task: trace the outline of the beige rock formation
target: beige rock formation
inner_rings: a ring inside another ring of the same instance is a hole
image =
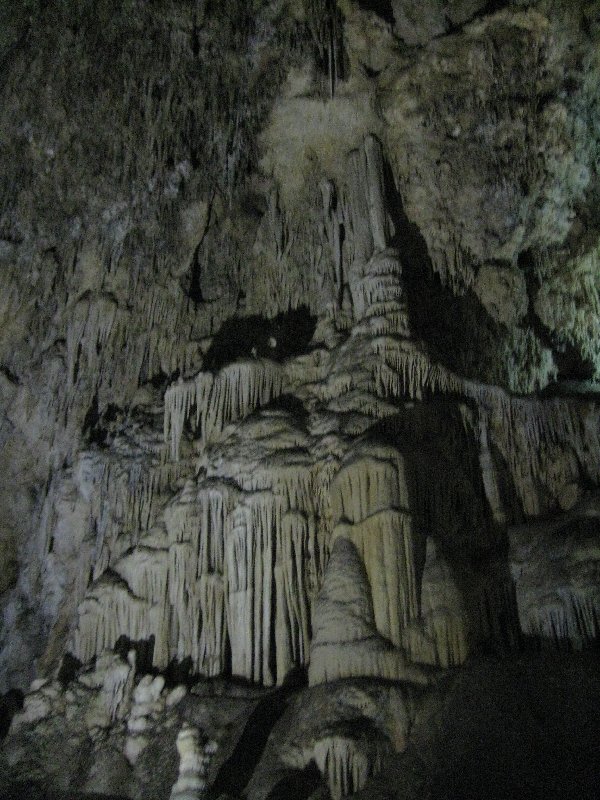
[[[594,3],[484,3],[481,0],[224,0],[221,2],[101,3],[93,12],[85,4],[0,1],[0,690],[27,689],[23,709],[12,718],[5,774],[16,783],[46,783],[51,791],[122,793],[154,800],[196,800],[207,789],[219,795],[275,800],[301,780],[303,797],[328,791],[334,800],[376,785],[422,715],[482,655],[516,662],[524,647],[587,651],[599,637],[597,492],[600,484],[599,25]],[[290,697],[307,698],[315,726]],[[36,753],[28,768],[19,753]]]

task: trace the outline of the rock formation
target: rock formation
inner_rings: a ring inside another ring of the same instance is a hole
[[[462,695],[466,675],[488,698],[501,697],[476,671],[487,658],[501,677],[518,669],[535,682],[538,656],[568,686],[563,657],[595,693],[586,665],[600,632],[600,291],[598,202],[600,198],[600,13],[595,2],[439,0],[292,0],[45,3],[0,1],[0,269],[0,689],[8,694],[3,785],[163,800],[197,800],[203,793],[254,800],[289,796],[338,799],[365,790],[373,795],[436,736],[435,717]],[[430,777],[405,796],[438,797]],[[25,691],[22,711],[8,699]]]

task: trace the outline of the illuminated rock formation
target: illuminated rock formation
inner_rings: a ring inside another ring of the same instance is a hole
[[[20,711],[14,693],[5,697],[7,749],[0,771],[18,787],[33,782],[55,793],[101,793],[156,800],[197,800],[202,794],[251,800],[347,796],[389,779],[414,730],[417,744],[429,739],[437,711],[484,659],[516,665],[533,654],[580,653],[583,664],[599,636],[600,338],[600,167],[600,22],[593,2],[484,3],[479,0],[257,0],[72,3],[0,2],[0,654],[0,690],[26,691]]]

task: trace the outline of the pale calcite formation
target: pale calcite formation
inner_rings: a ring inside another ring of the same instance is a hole
[[[333,735],[316,742],[314,748],[314,758],[319,769],[327,780],[332,800],[340,800],[344,797],[351,795],[363,788],[368,778],[380,770],[380,757],[377,751],[377,742],[370,749],[376,753],[365,752],[366,748],[354,740],[340,736]]]
[[[334,545],[326,573],[323,587],[315,605],[313,624],[313,638],[309,671],[309,682],[315,684],[355,676],[368,676],[422,683],[427,683],[427,674],[409,662],[404,653],[378,632],[375,621],[368,578],[355,546],[348,540],[340,536]]]
[[[130,764],[135,764],[148,744],[148,734],[152,729],[157,719],[164,710],[165,700],[163,693],[165,682],[164,677],[158,676],[144,675],[133,691],[133,701],[130,713],[127,720],[127,737],[125,741],[124,754]]]
[[[214,786],[251,800],[282,796],[296,779],[323,780],[334,800],[365,790],[391,752],[404,752],[424,698],[435,696],[441,673],[486,653],[511,652],[526,640],[560,649],[587,649],[599,638],[597,490],[600,480],[598,229],[598,25],[592,4],[532,2],[492,5],[481,0],[241,2],[114,5],[109,17],[72,19],[14,5],[0,36],[3,151],[0,202],[0,687],[31,685],[10,729],[7,765],[32,761],[18,776],[48,782],[49,791],[197,800]],[[240,752],[272,726],[274,734],[235,784]],[[74,764],[56,766],[52,744],[66,729],[61,749]],[[207,722],[228,745],[202,744]],[[309,678],[287,712],[292,680]],[[196,683],[192,691],[165,683],[172,678]]]
[[[206,442],[220,433],[226,425],[245,417],[257,408],[277,398],[282,391],[282,373],[277,364],[264,360],[245,362],[237,362],[222,369],[215,378],[211,373],[199,373],[193,380],[172,385],[165,394],[165,420],[164,425],[165,439],[170,441],[172,459],[178,460],[180,443],[184,425],[193,408],[195,415],[195,427]]]
[[[180,761],[179,766],[179,775],[170,795],[171,800],[199,800],[206,788],[205,777],[206,773],[207,759],[202,750],[199,731],[194,728],[188,726],[182,728],[177,735],[177,749]]]
[[[294,667],[308,667],[311,682],[368,674],[427,681],[418,664],[445,666],[459,664],[490,638],[513,645],[517,640],[517,617],[508,571],[499,565],[500,532],[507,513],[503,485],[509,477],[526,514],[538,514],[556,502],[567,503],[573,487],[584,475],[597,482],[600,447],[597,406],[585,400],[516,398],[501,389],[463,378],[435,360],[409,333],[399,252],[389,246],[392,228],[383,199],[382,151],[375,137],[367,137],[362,148],[349,156],[343,223],[333,201],[334,184],[323,190],[335,268],[330,312],[337,323],[349,326],[348,338],[282,362],[246,359],[171,385],[165,394],[164,438],[175,472],[160,463],[156,511],[133,513],[139,534],[128,552],[113,543],[80,607],[72,645],[74,654],[85,662],[124,636],[133,641],[153,640],[153,664],[160,668],[190,658],[194,672],[211,677],[230,672],[266,685],[281,683]],[[185,426],[199,447],[195,473],[166,505],[160,489],[190,469],[180,455]],[[291,395],[305,408],[305,421],[271,404]],[[442,397],[455,420],[449,429],[438,412]],[[352,232],[341,246],[336,226],[343,224]],[[346,573],[367,576],[353,586]],[[369,612],[352,611],[357,602]],[[485,557],[488,568],[476,566]]]

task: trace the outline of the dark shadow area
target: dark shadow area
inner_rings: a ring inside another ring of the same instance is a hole
[[[259,702],[250,716],[240,737],[231,755],[221,767],[208,795],[209,800],[216,800],[224,794],[243,798],[245,788],[261,758],[271,731],[286,709],[289,698],[297,688],[292,683],[270,693]]]
[[[282,684],[283,689],[297,691],[308,687],[308,666],[294,665],[286,675]]]
[[[585,381],[593,379],[595,371],[593,362],[584,358],[575,346],[565,341],[558,342],[552,332],[548,330],[535,312],[533,304],[530,304],[525,322],[533,329],[536,335],[545,346],[552,350],[555,363],[558,369],[557,384],[563,381]],[[519,266],[522,270],[526,280],[529,297],[535,297],[540,287],[540,281],[536,274],[535,263],[531,251],[524,251],[519,257]],[[552,392],[552,388],[548,387],[547,391]]]
[[[148,382],[152,388],[159,389],[164,391],[169,384],[172,380],[176,380],[179,376],[172,377],[161,371],[148,379]]]
[[[600,781],[600,751],[597,745],[600,735],[600,686],[597,660],[590,658],[547,656],[504,665],[481,665],[459,677],[452,689],[437,733],[429,743],[429,754],[435,747],[443,758],[433,756],[427,796],[434,800],[504,800],[510,797],[522,800],[597,800]]]
[[[349,67],[344,38],[343,16],[335,0],[306,0],[306,27],[312,43],[312,55],[318,73],[322,77],[324,85],[320,87],[324,95],[334,96],[338,82],[346,79]]]
[[[135,651],[136,657],[136,674],[157,674],[157,670],[153,666],[153,655],[155,640],[153,635],[147,640],[132,641],[127,636],[121,635],[114,646],[114,652],[126,662],[128,654],[131,650]]]
[[[283,313],[271,319],[255,315],[227,320],[216,334],[205,358],[205,369],[217,371],[227,364],[241,358],[263,357],[278,361],[307,352],[311,340],[316,326],[316,317],[312,316],[306,306]]]
[[[468,25],[477,20],[493,14],[501,10],[511,4],[506,0],[492,0],[481,9],[476,12],[466,20],[460,23],[450,23],[444,35],[446,35],[458,33],[464,29],[466,25]]]
[[[105,447],[110,445],[111,436],[110,431],[112,423],[116,422],[122,410],[114,404],[109,404],[101,415],[100,413],[97,393],[93,399],[84,419],[83,428],[82,432],[88,444],[94,444],[100,447]]]
[[[519,537],[516,544],[517,560],[521,560],[523,549],[528,553],[531,562],[539,565],[539,572],[545,575],[547,591],[551,594],[558,594],[562,585],[572,586],[582,579],[588,579],[585,573],[592,569],[594,554],[597,550],[598,518],[593,516],[570,516],[568,511],[561,521],[556,515],[548,517],[546,523],[538,520],[535,524],[538,529],[547,525],[547,535],[536,543],[534,531]],[[577,645],[571,640],[562,627],[551,626],[551,630],[543,633],[523,635],[524,649],[533,653],[554,653],[558,651],[564,653],[591,652],[600,653],[600,618],[592,602],[584,609],[573,598],[562,602],[570,605],[569,613],[575,629],[570,632],[577,635]],[[568,566],[564,569],[560,551],[572,554],[571,559],[565,559]],[[580,565],[581,573],[576,569],[575,574],[569,574],[569,569],[574,563]],[[535,583],[533,576],[530,581]]]
[[[9,730],[14,715],[23,708],[24,695],[22,691],[17,689],[9,689],[5,694],[0,697],[0,741],[5,738]]]
[[[308,412],[300,399],[290,394],[282,394],[266,406],[262,407],[265,409],[278,410],[287,412],[300,422],[305,420],[308,416]]]
[[[434,271],[425,241],[417,225],[411,222],[406,215],[400,194],[397,190],[389,164],[384,163],[386,205],[396,231],[390,245],[397,248],[401,259],[403,271],[403,281],[407,297],[411,328],[416,338],[425,342],[433,358],[452,370],[468,378],[504,385],[507,377],[494,371],[492,365],[503,361],[495,356],[504,336],[504,332],[487,313],[474,293],[470,290],[461,296],[456,296],[450,288],[443,286],[439,277]],[[491,366],[484,372],[481,365],[486,362]]]
[[[64,688],[72,681],[76,678],[78,671],[81,669],[82,665],[81,661],[67,651],[62,658],[61,661],[57,677],[58,680]]]
[[[376,14],[386,22],[392,25],[396,24],[392,6],[390,0],[359,0],[358,4],[361,9],[374,12]]]
[[[555,655],[542,657],[526,655],[510,662],[487,659],[463,666],[446,681],[437,703],[417,721],[405,753],[387,760],[381,774],[370,780],[365,789],[365,796],[377,800],[396,798],[426,798],[436,800],[597,800],[600,775],[600,751],[597,745],[600,735],[600,683],[597,657]]]
[[[193,257],[189,276],[187,284],[182,287],[185,295],[197,305],[203,303],[204,299],[202,294],[201,283],[202,274],[201,263],[198,254],[201,244],[199,244]]]
[[[323,780],[319,771],[315,764],[312,760],[303,770],[295,769],[290,769],[286,774],[275,786],[267,796],[267,800],[307,800],[322,785]]]
[[[443,560],[459,593],[469,630],[482,632],[470,644],[471,652],[503,655],[519,650],[520,640],[516,598],[508,564],[509,545],[506,530],[495,521],[484,489],[479,456],[479,445],[474,432],[465,426],[459,405],[450,398],[437,398],[405,407],[401,414],[381,420],[370,429],[367,435],[368,441],[396,448],[403,455],[404,473],[415,533],[415,568],[417,586],[422,584],[426,563],[426,544],[429,537],[435,546],[435,563]],[[495,605],[498,598],[502,598],[502,604]]]
[[[193,663],[190,656],[180,661],[173,659],[168,665],[165,671],[162,673],[165,678],[166,686],[173,687],[180,685],[184,685],[191,688],[197,680],[197,676],[193,674]]]

